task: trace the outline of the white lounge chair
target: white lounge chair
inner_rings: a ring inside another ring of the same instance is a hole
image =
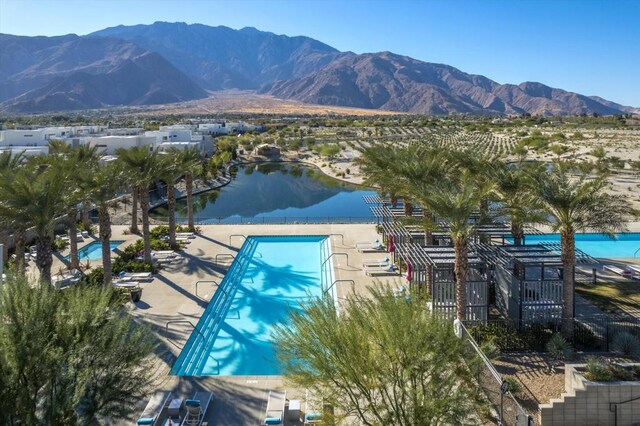
[[[54,275],[51,280],[53,286],[58,289],[74,284],[80,281],[82,274],[78,269],[73,269],[68,272],[61,274]]]
[[[376,251],[382,251],[386,248],[381,244],[379,240],[377,240],[373,242],[358,242],[356,243],[356,247],[359,252]]]
[[[374,266],[384,266],[389,265],[390,259],[387,257],[383,259],[374,259],[364,260],[363,263],[362,262],[363,267]]]
[[[265,418],[262,425],[279,425],[283,424],[284,420],[284,413],[286,401],[286,391],[278,391],[270,390],[266,409]]]
[[[369,275],[378,274],[387,274],[392,273],[396,270],[396,266],[392,264],[386,264],[388,265],[372,266],[366,266],[364,269],[365,274],[371,276]]]
[[[155,251],[155,250],[151,252],[152,256],[177,256],[178,254],[176,251],[172,250],[159,250]]]
[[[614,265],[603,265],[603,270],[606,270],[618,275],[623,276],[627,276],[630,274],[626,273],[625,274],[625,270]]]
[[[131,279],[141,281],[149,281],[153,280],[153,276],[151,272],[123,272],[119,274],[118,279]]]
[[[137,425],[156,425],[164,409],[168,404],[171,399],[171,392],[165,391],[155,392],[137,422]]]
[[[181,238],[194,238],[196,237],[194,232],[177,232],[176,235],[176,237]]]
[[[322,398],[317,398],[307,389],[305,397],[304,424],[305,425],[309,425],[318,424],[322,423],[323,409],[323,402]]]
[[[640,274],[640,265],[630,264],[626,266],[626,270],[627,269],[631,271],[631,274]]]
[[[127,289],[129,290],[138,288],[141,284],[137,281],[128,281],[114,280],[111,285],[115,288],[123,289]]]
[[[197,426],[202,425],[205,416],[212,399],[212,392],[196,392],[192,399],[185,401],[185,406],[187,409],[187,414],[182,422],[182,426]]]

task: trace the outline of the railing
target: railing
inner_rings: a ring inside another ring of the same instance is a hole
[[[463,341],[463,351],[468,368],[477,382],[478,390],[483,392],[484,396],[496,410],[498,417],[497,424],[502,425],[516,426],[533,424],[533,420],[517,401],[510,391],[508,383],[502,377],[495,368],[468,331],[462,322],[457,321],[453,323],[456,335]]]
[[[330,256],[325,259],[321,266],[323,268],[328,260],[332,258],[334,256],[343,255],[347,257],[347,266],[349,266],[349,257],[347,253],[339,252],[335,252],[337,253],[332,253]]]
[[[165,328],[165,334],[168,338],[168,332],[170,323],[171,324],[182,323],[186,323],[190,325],[198,334],[203,340],[204,342],[205,338],[204,335],[201,333],[199,329],[188,320],[171,320],[166,323]]]
[[[332,233],[328,235],[331,236],[340,236],[341,238],[341,242],[343,246],[345,245],[344,240],[344,235],[341,233]]]
[[[216,255],[214,260],[214,264],[218,264],[218,259],[221,257],[230,257],[234,259],[235,259],[235,256],[231,254],[225,253],[221,253],[223,254],[218,254]]]
[[[220,288],[219,284],[217,281],[211,280],[200,280],[202,281],[197,281],[195,285],[195,294],[198,298],[199,297],[198,292],[198,285],[201,283],[212,283],[216,285]],[[221,290],[224,291],[224,289]]]
[[[201,225],[206,224],[368,224],[377,223],[377,219],[372,216],[319,216],[283,217],[199,217],[195,216],[194,222]],[[155,220],[167,225],[168,219],[163,217],[154,217]],[[188,221],[185,216],[176,218],[178,224],[184,224]]]
[[[637,257],[638,252],[640,252],[640,248],[638,248],[634,253],[634,258]]]
[[[245,239],[246,241],[247,237],[245,235],[241,234],[231,234],[229,237],[229,247],[231,244],[232,237],[241,237]]]
[[[335,280],[328,288],[323,291],[323,295],[325,295],[333,288],[336,283],[341,282],[349,282],[355,285],[355,281],[354,280],[344,279],[337,279],[339,280]]]
[[[609,406],[609,410],[614,413],[614,426],[618,426],[618,406],[621,405],[631,402],[635,401],[640,400],[640,396],[633,398],[623,401],[615,403],[610,401]]]

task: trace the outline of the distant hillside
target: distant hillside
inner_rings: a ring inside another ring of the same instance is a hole
[[[261,85],[277,80],[284,80],[303,76],[316,71],[342,54],[328,45],[307,37],[291,37],[260,31],[250,27],[237,30],[222,26],[214,27],[196,24],[156,22],[150,25],[121,26],[109,28],[94,33],[91,35],[116,37],[127,40],[145,48],[159,53],[184,72],[191,76],[205,88],[215,90],[231,88],[248,89],[258,89]]]
[[[519,85],[499,84],[483,76],[468,74],[448,65],[428,63],[386,52],[372,54],[350,55],[333,62],[318,72],[303,78],[279,82],[263,87],[262,91],[278,97],[294,99],[311,103],[380,109],[425,114],[514,114],[527,113],[545,115],[574,115],[583,113],[616,114],[621,112],[617,107],[610,106],[588,97],[558,89],[554,89],[539,83],[523,83]]]
[[[425,62],[387,52],[359,54],[339,51],[319,41],[303,36],[292,37],[246,28],[235,30],[223,26],[213,27],[197,24],[156,22],[150,25],[119,26],[105,29],[87,36],[25,37],[0,34],[0,111],[26,113],[77,109],[174,103],[204,98],[209,90],[241,89],[254,91],[283,99],[323,105],[361,108],[424,114],[520,114],[559,115],[640,113],[640,109],[621,105],[595,96],[585,96],[531,81],[519,84],[499,84],[484,76],[469,74],[448,65]]]
[[[19,112],[46,112],[75,109],[94,108],[116,105],[137,105],[174,102],[204,98],[208,94],[189,78],[165,60],[162,56],[125,41],[111,38],[67,36],[55,37],[22,37],[0,34],[0,102],[0,110]]]

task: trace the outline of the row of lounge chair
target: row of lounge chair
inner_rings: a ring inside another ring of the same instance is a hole
[[[265,426],[272,425],[282,425],[284,422],[284,417],[287,399],[285,390],[270,390],[264,419],[261,424]],[[325,409],[323,398],[318,398],[313,395],[307,389],[305,397],[305,408],[303,421],[304,425],[313,425],[322,423]],[[299,401],[294,401],[297,403],[294,407],[292,400],[289,407],[289,419],[297,423],[300,421],[300,412]]]
[[[204,419],[213,398],[212,392],[196,392],[191,399],[187,399],[184,403],[181,399],[174,399],[172,393],[167,391],[161,391],[155,393],[151,398],[136,424],[139,426],[154,426],[159,425],[166,411],[167,417],[162,426],[200,426],[204,424]],[[183,404],[187,411],[183,414]]]
[[[640,280],[640,266],[632,264],[628,264],[624,269],[614,265],[603,265],[603,269],[611,272],[620,276],[636,280]]]

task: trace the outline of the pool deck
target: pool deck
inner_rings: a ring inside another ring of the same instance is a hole
[[[355,292],[364,295],[368,294],[367,286],[388,282],[396,287],[405,282],[401,275],[382,275],[377,278],[367,277],[362,270],[362,260],[379,259],[386,257],[386,253],[359,253],[354,246],[357,241],[373,241],[380,238],[373,224],[332,224],[306,225],[289,224],[285,225],[201,225],[201,231],[182,252],[183,261],[163,268],[152,282],[141,284],[143,291],[141,302],[128,304],[129,311],[142,322],[151,326],[160,341],[159,358],[161,367],[158,372],[159,378],[155,387],[147,391],[149,395],[158,390],[171,390],[175,397],[189,398],[197,390],[207,390],[213,392],[213,403],[205,419],[211,425],[258,425],[263,419],[269,390],[286,388],[288,400],[300,399],[304,410],[304,390],[286,387],[280,376],[190,377],[168,376],[169,370],[192,332],[192,326],[184,322],[172,324],[167,334],[164,329],[169,321],[189,321],[195,326],[217,287],[204,283],[199,285],[196,292],[196,282],[213,280],[220,282],[233,260],[227,257],[216,263],[216,255],[235,254],[244,242],[243,238],[236,235],[321,235],[344,234],[344,245],[339,235],[331,236],[332,252],[348,253],[348,262],[344,256],[334,256],[335,279],[355,281],[355,286],[345,282],[336,284],[338,300],[342,300]],[[132,243],[141,236],[129,235],[125,226],[114,226],[112,240],[125,240],[120,249]],[[56,273],[63,265],[63,255],[68,254],[68,249],[61,254],[55,254],[52,273]],[[80,248],[96,239],[95,235],[78,244]],[[147,401],[138,401],[136,412],[141,412]],[[591,265],[584,265],[580,268],[585,276],[589,273]],[[88,263],[94,267],[102,265],[100,260],[93,260]],[[619,262],[632,261],[639,263],[637,259],[615,259]],[[303,422],[287,421],[284,425],[297,425]],[[30,266],[35,269],[31,261]]]
[[[405,279],[398,275],[381,275],[376,279],[366,276],[362,270],[362,262],[366,259],[380,259],[386,257],[386,253],[359,253],[354,246],[357,241],[373,241],[380,238],[373,224],[328,224],[324,225],[208,225],[200,226],[201,234],[193,238],[182,253],[183,261],[162,269],[150,283],[142,283],[143,292],[141,301],[135,304],[129,303],[130,312],[141,321],[151,326],[159,340],[163,371],[157,387],[149,390],[149,394],[156,390],[171,390],[176,397],[188,398],[197,390],[207,390],[213,392],[213,405],[205,419],[211,425],[257,425],[263,420],[269,389],[283,389],[283,383],[280,376],[188,377],[177,377],[168,375],[171,366],[192,332],[192,327],[186,323],[177,323],[170,326],[169,333],[164,332],[168,321],[189,321],[195,326],[217,287],[203,283],[199,285],[196,293],[196,281],[221,281],[232,260],[228,257],[220,259],[220,263],[215,262],[217,254],[235,254],[244,242],[242,237],[231,235],[317,235],[344,234],[344,245],[341,236],[331,236],[332,252],[348,253],[348,262],[345,256],[334,256],[334,270],[336,279],[354,280],[355,285],[348,283],[336,283],[338,300],[356,292],[366,295],[368,286],[387,281],[399,283]],[[139,236],[125,234],[126,226],[114,226],[112,239],[126,241],[121,248],[135,241]],[[304,410],[304,391],[285,387],[288,400],[300,399]],[[63,264],[58,257],[54,262],[54,272]],[[302,424],[302,422],[286,421],[286,425]],[[89,262],[94,266],[100,266],[100,260]],[[139,401],[140,412],[147,401]],[[94,239],[85,240],[86,244]]]

